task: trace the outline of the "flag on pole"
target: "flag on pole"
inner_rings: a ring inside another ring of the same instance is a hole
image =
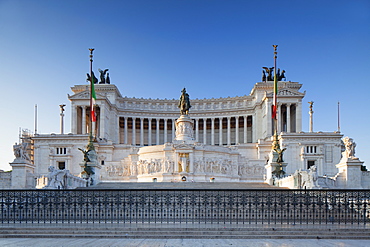
[[[276,70],[275,72],[274,79],[274,92],[273,97],[272,114],[272,119],[276,119],[277,115],[277,100],[278,84],[277,86],[278,82],[276,74]]]
[[[92,73],[91,78],[91,94],[90,105],[91,113],[90,111],[91,117],[91,122],[96,122],[96,114],[95,109],[96,99],[96,95],[94,85],[94,77],[95,77]]]

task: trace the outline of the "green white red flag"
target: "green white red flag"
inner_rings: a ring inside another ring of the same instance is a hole
[[[90,114],[91,118],[91,122],[96,122],[96,114],[95,109],[96,99],[96,95],[94,85],[94,77],[95,77],[92,73],[91,78],[91,90],[90,107],[91,111]]]
[[[277,100],[278,84],[277,86],[278,82],[276,74],[276,70],[275,72],[274,79],[274,92],[273,97],[272,114],[272,119],[276,119],[277,117]]]

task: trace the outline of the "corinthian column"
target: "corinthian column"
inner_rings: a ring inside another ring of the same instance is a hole
[[[140,146],[144,146],[144,118],[140,118]]]
[[[126,117],[124,117],[124,144],[127,144],[128,142],[128,118]]]
[[[86,106],[82,106],[82,132],[80,133],[85,134],[86,134],[86,129],[87,131],[86,124]]]
[[[289,104],[291,103],[287,104],[287,131],[288,133],[291,132],[291,127],[290,123],[291,125],[290,114],[291,116],[290,112],[290,108],[291,104]]]
[[[195,124],[196,122],[195,126],[196,124],[195,128],[196,130],[196,141],[199,142],[199,119],[195,119]]]
[[[244,143],[247,143],[247,116],[244,116]]]
[[[231,145],[231,117],[227,117],[227,145]]]
[[[164,119],[164,143],[167,143],[167,119]]]
[[[132,121],[132,145],[134,145],[135,147],[136,143],[136,131],[135,120],[136,120],[133,116]]]
[[[150,117],[148,120],[148,145],[151,146],[152,144],[152,120]]]
[[[206,144],[207,138],[206,140],[207,126],[207,120],[205,117],[203,120],[203,143]]]
[[[159,125],[160,119],[157,118],[156,121],[156,145],[159,145]]]
[[[239,142],[239,118],[237,115],[235,118],[236,123],[235,130],[236,133],[235,138],[235,143],[238,144]]]
[[[213,118],[211,118],[211,145],[215,145],[215,139],[214,141],[215,137],[215,133],[214,124],[215,119]]]

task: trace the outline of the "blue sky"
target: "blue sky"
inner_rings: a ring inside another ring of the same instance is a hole
[[[67,95],[72,93],[70,87],[77,84],[84,84],[89,67],[89,48],[94,48],[94,70],[109,68],[111,82],[117,85],[124,96],[151,98],[178,98],[183,87],[187,88],[191,98],[212,98],[248,95],[254,84],[261,80],[261,67],[273,65],[273,44],[278,44],[278,67],[286,70],[287,79],[303,83],[302,91],[306,90],[303,106],[303,130],[308,131],[308,101],[314,101],[314,131],[335,131],[337,127],[337,102],[341,101],[341,133],[353,138],[357,144],[356,156],[370,164],[369,140],[370,136],[368,129],[370,119],[368,106],[368,97],[370,90],[369,70],[370,62],[370,0],[343,1],[339,0],[311,1],[289,0],[284,1],[198,0],[137,0],[133,1],[51,0],[0,0],[0,68],[2,95],[0,102],[1,121],[0,136],[0,169],[10,170],[8,163],[14,159],[12,145],[18,141],[19,127],[34,130],[34,105],[38,104],[38,133],[59,133],[59,104],[66,103],[66,132],[70,132],[70,110]]]

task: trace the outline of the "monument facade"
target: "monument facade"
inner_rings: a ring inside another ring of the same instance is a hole
[[[13,163],[13,169],[21,167],[22,172],[29,172],[35,177],[39,188],[49,185],[36,179],[48,177],[50,167],[60,170],[68,170],[70,175],[80,176],[83,170],[84,153],[80,151],[84,149],[89,140],[89,133],[93,133],[95,140],[93,144],[96,155],[94,166],[97,172],[94,176],[95,181],[104,182],[177,182],[181,181],[204,182],[266,182],[277,185],[286,183],[281,180],[303,171],[310,172],[314,166],[318,182],[323,178],[335,179],[340,169],[347,170],[338,164],[344,164],[342,150],[344,146],[343,135],[338,132],[302,132],[302,103],[305,93],[300,91],[302,84],[289,81],[278,81],[278,101],[277,142],[284,155],[284,178],[277,179],[268,165],[272,160],[271,151],[274,138],[274,122],[271,117],[272,111],[274,82],[269,80],[271,72],[267,70],[262,82],[257,82],[249,94],[245,96],[205,99],[192,99],[185,87],[181,92],[180,100],[172,99],[148,99],[122,96],[118,88],[110,82],[109,76],[104,80],[107,70],[101,71],[101,81],[95,85],[96,99],[96,123],[90,124],[90,94],[88,85],[76,85],[71,88],[73,94],[68,95],[71,105],[71,134],[36,134],[28,138],[32,146],[29,157],[23,157],[21,166],[19,156]],[[298,187],[297,177],[290,179],[291,187]],[[366,183],[361,181],[355,187],[370,188]],[[349,157],[353,160],[355,150],[348,149]],[[18,181],[13,187],[24,187],[24,183]],[[279,76],[280,80],[285,79],[284,71]],[[358,172],[359,176],[368,176]]]

